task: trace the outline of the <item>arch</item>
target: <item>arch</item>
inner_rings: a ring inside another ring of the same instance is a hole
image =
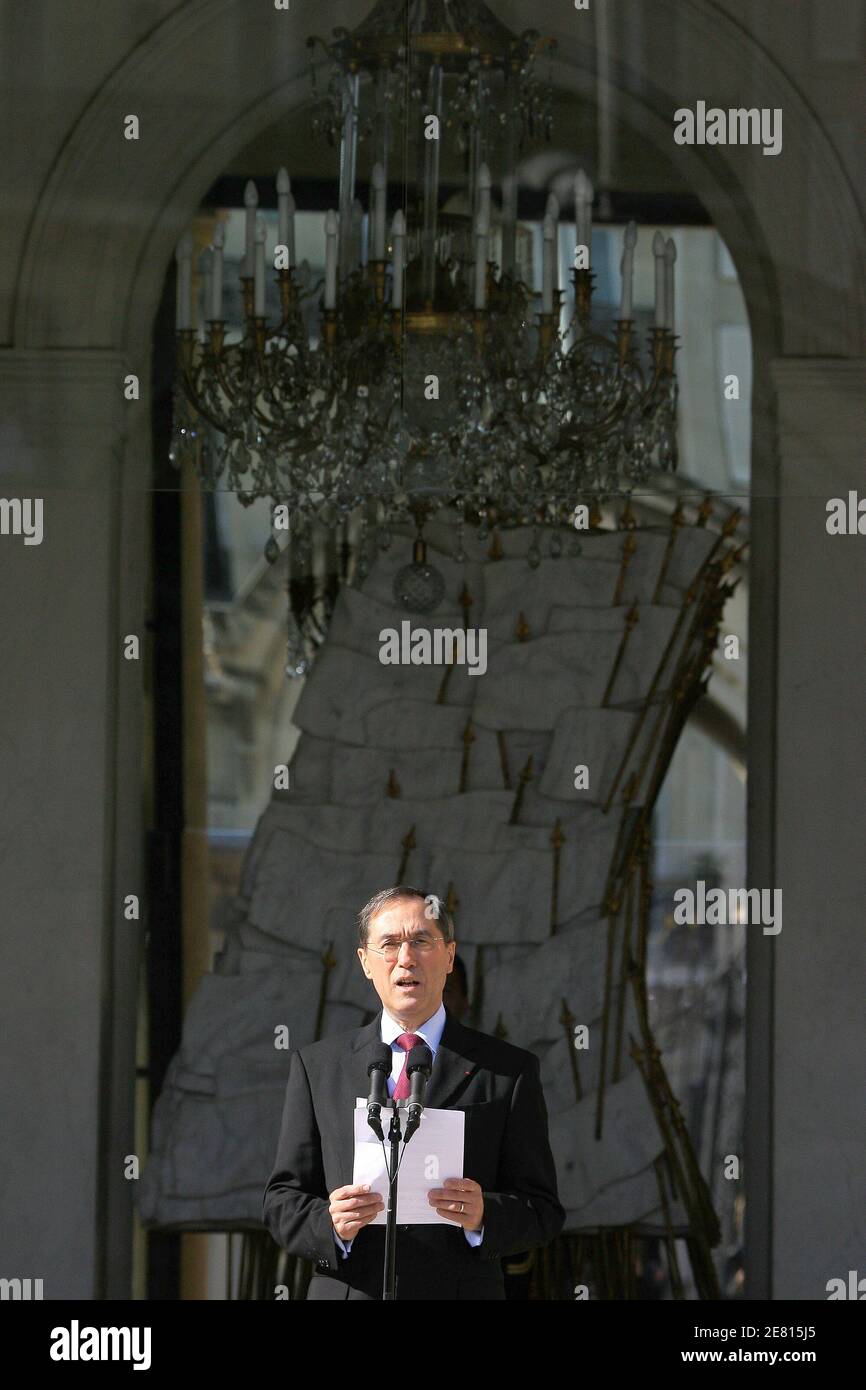
[[[136,360],[147,354],[150,329],[167,261],[200,198],[233,152],[307,96],[305,36],[313,29],[325,34],[336,24],[354,25],[370,8],[366,0],[320,0],[313,20],[305,6],[284,11],[243,5],[241,0],[195,0],[162,23],[115,69],[69,135],[42,192],[29,228],[13,321],[17,347],[96,347],[121,349]],[[611,81],[626,118],[677,161],[725,239],[741,275],[756,343],[785,355],[839,353],[841,336],[851,356],[862,349],[864,317],[862,214],[835,150],[796,86],[759,43],[710,0],[654,0],[649,25],[630,0],[615,13],[622,34],[642,32],[641,73],[620,58],[611,65]],[[732,104],[754,104],[758,97],[742,90],[745,75],[760,71],[760,103],[783,108],[785,140],[781,154],[766,160],[755,150],[675,147],[672,134],[674,109],[721,91]],[[580,90],[595,70],[592,31],[563,6],[546,27],[559,44],[555,73],[564,89]],[[525,0],[491,5],[498,16],[518,30],[529,22]],[[122,115],[132,108],[141,116],[141,140],[127,143],[121,136]],[[802,220],[790,216],[804,185],[804,159],[812,192]],[[117,297],[117,284],[130,286],[124,297]],[[624,48],[614,35],[611,51]]]

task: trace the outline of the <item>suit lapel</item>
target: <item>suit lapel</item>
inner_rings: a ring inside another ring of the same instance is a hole
[[[439,1046],[436,1052],[425,1098],[425,1105],[431,1108],[447,1108],[456,1097],[454,1093],[465,1088],[478,1065],[468,1054],[466,1034],[460,1024],[446,1008],[446,1020]]]
[[[372,1021],[357,1031],[351,1043],[350,1062],[336,1082],[339,1088],[339,1148],[341,1168],[345,1186],[352,1182],[354,1159],[354,1113],[356,1097],[368,1094],[369,1083],[363,1053],[374,1043],[381,1040],[381,1021],[382,1013],[381,1008]]]

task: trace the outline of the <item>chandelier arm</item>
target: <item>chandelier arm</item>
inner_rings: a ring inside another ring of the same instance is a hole
[[[215,374],[217,383],[223,391],[232,406],[238,405],[238,393],[225,373],[225,362],[230,352],[240,356],[239,372],[243,373],[243,344],[231,344],[224,352],[213,352],[199,360],[195,375],[196,379],[204,375],[206,367],[212,367]],[[197,400],[201,399],[197,387],[191,374],[185,371],[183,379],[192,399],[193,394]],[[221,432],[226,433],[225,427],[219,426]]]
[[[189,403],[199,416],[205,420],[223,436],[228,433],[224,422],[214,415],[200,396],[188,374],[183,372],[182,383]]]
[[[545,466],[549,461],[545,452],[528,438],[518,440],[524,450],[532,456],[540,466]]]
[[[194,387],[188,393],[194,404],[219,430],[223,434],[230,437],[232,433],[232,429],[228,419],[223,418],[221,423],[218,423],[213,413],[214,406],[204,406],[202,397]],[[217,383],[228,399],[229,410],[226,414],[230,413],[230,409],[246,403],[238,391],[233,388],[223,372],[218,369],[217,374]],[[254,403],[249,408],[254,412]]]
[[[284,413],[285,404],[281,398],[276,392],[281,384],[273,372],[263,373],[263,381],[260,385],[259,393],[267,398],[272,404],[275,410],[280,414]],[[305,353],[300,365],[305,376],[309,378],[311,374],[309,356]],[[300,370],[297,374],[293,374],[293,385],[302,374]],[[296,401],[292,403],[294,410],[299,409]]]
[[[254,399],[250,405],[250,414],[253,419],[260,424],[266,427],[269,431],[273,429],[275,422],[266,415],[262,414]]]
[[[662,352],[654,353],[653,370],[652,375],[641,398],[641,405],[645,400],[648,406],[657,390],[666,379],[675,375],[672,371],[668,371],[664,363]]]
[[[309,455],[314,453],[320,440],[320,429],[315,425],[310,425],[292,436],[290,442],[281,437],[277,441],[278,449],[290,456],[290,467],[294,468],[297,466],[296,455]]]
[[[231,384],[225,373],[221,357],[215,358],[215,366],[217,382],[220,387],[228,398],[231,405],[236,405],[238,401],[238,394]]]
[[[195,411],[226,439],[230,439],[234,436],[230,426],[224,418],[220,418],[206,402],[189,373],[184,373],[182,379],[187,399]],[[299,436],[295,435],[291,448],[293,453],[308,447],[315,442],[318,431],[313,432],[313,427],[309,427]],[[232,388],[223,370],[218,370],[217,377],[219,383],[232,405],[239,404],[239,393]],[[250,415],[270,431],[277,427],[277,422],[260,412],[253,399],[249,407]],[[328,400],[328,411],[333,404],[334,396],[333,391]]]
[[[295,348],[299,356],[303,355],[305,361],[309,356],[309,345],[305,333],[303,322],[298,314],[293,313],[290,318],[284,319],[271,330],[266,332],[265,343],[274,343],[281,339],[285,339],[289,344]],[[295,332],[292,334],[288,333],[289,328],[294,328]]]
[[[279,421],[271,416],[263,414],[258,404],[259,397],[263,397],[270,402],[277,413],[281,415],[284,413],[278,396],[274,395],[274,383],[272,375],[262,370],[255,384],[255,389],[249,395],[249,411],[251,416],[270,433],[279,428]]]
[[[501,427],[541,465],[549,464],[551,455],[555,458],[576,444],[587,444],[608,438],[628,409],[628,401],[624,391],[620,391],[615,403],[601,419],[596,421],[588,428],[572,428],[561,426],[554,444],[546,449],[533,444],[529,437],[520,435],[504,411],[497,412],[486,427],[492,433]],[[520,418],[524,418],[522,411]]]
[[[660,388],[662,384],[662,375],[653,376],[646,388],[638,397],[637,405],[642,415],[649,415],[657,398],[661,399]]]
[[[628,405],[625,392],[621,390],[614,404],[605,416],[594,422],[588,429],[572,428],[565,425],[561,426],[557,442],[557,448],[563,447],[569,443],[577,442],[582,439],[587,442],[596,438],[603,439],[607,437],[626,412]]]

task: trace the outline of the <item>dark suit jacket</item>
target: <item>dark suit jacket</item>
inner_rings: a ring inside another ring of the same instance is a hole
[[[402,1299],[488,1300],[505,1298],[500,1258],[546,1244],[562,1229],[566,1215],[558,1200],[538,1059],[534,1054],[463,1025],[446,1008],[446,1021],[424,1100],[429,1107],[465,1110],[464,1175],[480,1183],[484,1194],[483,1241],[476,1249],[468,1244],[462,1226],[425,1225],[397,1226],[397,1298]],[[356,1096],[368,1095],[367,1049],[380,1038],[381,1011],[368,1026],[321,1040],[292,1053],[276,1161],[264,1194],[263,1221],[277,1243],[291,1253],[315,1261],[308,1299],[381,1299],[385,1226],[365,1226],[356,1235],[345,1259],[336,1244],[328,1210],[330,1191],[353,1182],[353,1114]]]

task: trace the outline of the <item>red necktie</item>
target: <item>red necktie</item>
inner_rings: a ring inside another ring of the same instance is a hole
[[[406,1058],[404,1058],[403,1067],[398,1077],[393,1095],[394,1099],[407,1099],[410,1095],[410,1082],[406,1072]],[[403,1033],[394,1040],[398,1046],[402,1048],[407,1055],[411,1048],[424,1042],[424,1038],[413,1033]]]

